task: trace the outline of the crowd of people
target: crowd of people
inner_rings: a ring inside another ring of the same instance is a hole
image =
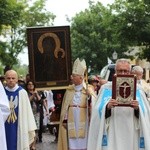
[[[29,78],[29,74],[27,74],[27,77],[25,81],[20,79],[16,71],[14,70],[8,70],[5,74],[5,78],[2,79],[0,83],[1,96],[0,105],[0,122],[2,129],[1,136],[0,134],[1,139],[0,140],[1,144],[0,145],[0,149],[7,150],[21,150],[25,149],[30,150],[35,150],[36,148],[36,143],[38,142],[42,142],[43,124],[44,123],[43,119],[48,118],[49,112],[50,111],[54,111],[54,107],[55,107],[53,99],[53,97],[49,98],[49,95],[53,92],[49,91],[37,91],[34,82]]]
[[[60,117],[58,137],[58,142],[57,144],[58,150],[128,150],[126,149],[135,150],[150,150],[149,137],[150,139],[150,85],[143,79],[143,68],[139,66],[134,66],[132,69],[130,62],[126,59],[123,58],[116,61],[115,72],[116,75],[129,75],[133,74],[136,75],[136,98],[130,100],[130,106],[120,106],[118,100],[112,98],[112,82],[104,80],[98,75],[92,75],[88,77],[87,72],[87,68],[85,60],[81,61],[78,57],[73,64],[71,79],[72,84],[68,86],[63,97],[60,113]],[[17,72],[13,70],[6,71],[4,81],[2,81],[3,85],[0,83],[1,98],[0,99],[0,125],[2,129],[0,133],[0,149],[7,150],[36,150],[36,142],[42,142],[43,127],[48,125],[49,115],[56,110],[53,98],[53,93],[51,90],[37,91],[35,83],[30,78],[28,73],[25,81],[19,80]]]
[[[71,77],[73,85],[69,86],[69,87],[66,91],[63,101],[62,109],[61,113],[59,133],[58,146],[58,150],[105,150],[124,150],[128,149],[137,150],[149,150],[150,146],[148,140],[150,137],[150,114],[149,97],[150,87],[145,83],[145,87],[139,83],[139,81],[143,75],[143,70],[140,79],[135,70],[138,72],[138,67],[131,68],[130,62],[126,59],[121,59],[117,60],[115,70],[115,74],[120,75],[128,75],[133,74],[137,76],[136,95],[136,99],[131,99],[129,106],[123,106],[119,107],[119,103],[116,99],[112,99],[112,82],[108,82],[104,80],[99,78],[99,76],[90,76],[89,80],[90,85],[87,85],[86,83],[87,79],[84,79],[86,68],[85,62],[77,59],[74,63]],[[89,86],[93,85],[92,88]]]

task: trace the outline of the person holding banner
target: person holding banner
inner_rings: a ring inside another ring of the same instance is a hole
[[[71,78],[73,84],[69,86],[65,93],[63,100],[62,105],[60,120],[59,132],[58,141],[58,150],[86,150],[87,148],[88,133],[89,123],[89,104],[88,99],[91,95],[94,99],[96,96],[94,92],[93,87],[88,85],[84,82],[84,77],[86,69],[86,64],[84,60],[80,61],[78,57],[74,63]]]

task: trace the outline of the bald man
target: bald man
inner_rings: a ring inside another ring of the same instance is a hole
[[[5,124],[6,135],[7,147],[8,150],[25,150],[23,149],[29,150],[30,148],[30,144],[34,141],[36,126],[32,111],[29,99],[26,91],[20,86],[19,87],[17,83],[18,81],[18,76],[16,71],[12,70],[8,70],[5,74],[6,85],[5,90],[9,101],[11,114],[9,115]]]

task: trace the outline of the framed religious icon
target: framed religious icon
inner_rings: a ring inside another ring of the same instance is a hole
[[[136,98],[136,76],[131,74],[132,75],[120,75],[114,74],[112,82],[112,98],[117,100],[119,104],[118,106],[130,106],[130,104],[131,100],[135,100]]]
[[[28,45],[29,65],[29,71],[31,79],[35,82],[37,88],[51,87],[55,87],[66,86],[69,84],[72,67],[71,60],[71,56],[70,35],[70,27],[68,26],[57,26],[53,27],[41,27],[27,28],[27,39]]]

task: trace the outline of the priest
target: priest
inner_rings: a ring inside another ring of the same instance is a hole
[[[35,121],[31,107],[27,92],[22,87],[17,84],[18,82],[18,76],[16,71],[12,70],[8,70],[5,74],[6,85],[8,85],[5,88],[6,94],[8,98],[11,112],[7,119],[7,120],[5,123],[6,138],[7,144],[7,150],[30,150],[30,146],[33,141],[34,141],[35,135],[36,126]]]
[[[59,133],[58,142],[58,150],[87,150],[88,131],[89,127],[89,112],[90,114],[89,103],[90,103],[88,100],[91,96],[93,101],[96,96],[92,87],[86,84],[85,83],[84,77],[86,69],[86,64],[84,60],[80,61],[78,57],[74,63],[71,78],[73,84],[68,87],[64,96],[62,104],[62,107],[60,119]]]
[[[88,146],[88,150],[144,150],[150,150],[150,144],[149,140],[150,136],[150,107],[147,100],[144,92],[137,86],[136,95],[136,100],[131,100],[130,107],[124,106],[118,106],[118,102],[116,99],[112,99],[112,82],[108,82],[102,86],[99,93],[97,102],[96,103],[93,109],[92,114],[89,132]],[[130,74],[131,68],[131,66],[128,60],[124,59],[119,59],[118,61],[117,59],[115,70],[116,74]]]

